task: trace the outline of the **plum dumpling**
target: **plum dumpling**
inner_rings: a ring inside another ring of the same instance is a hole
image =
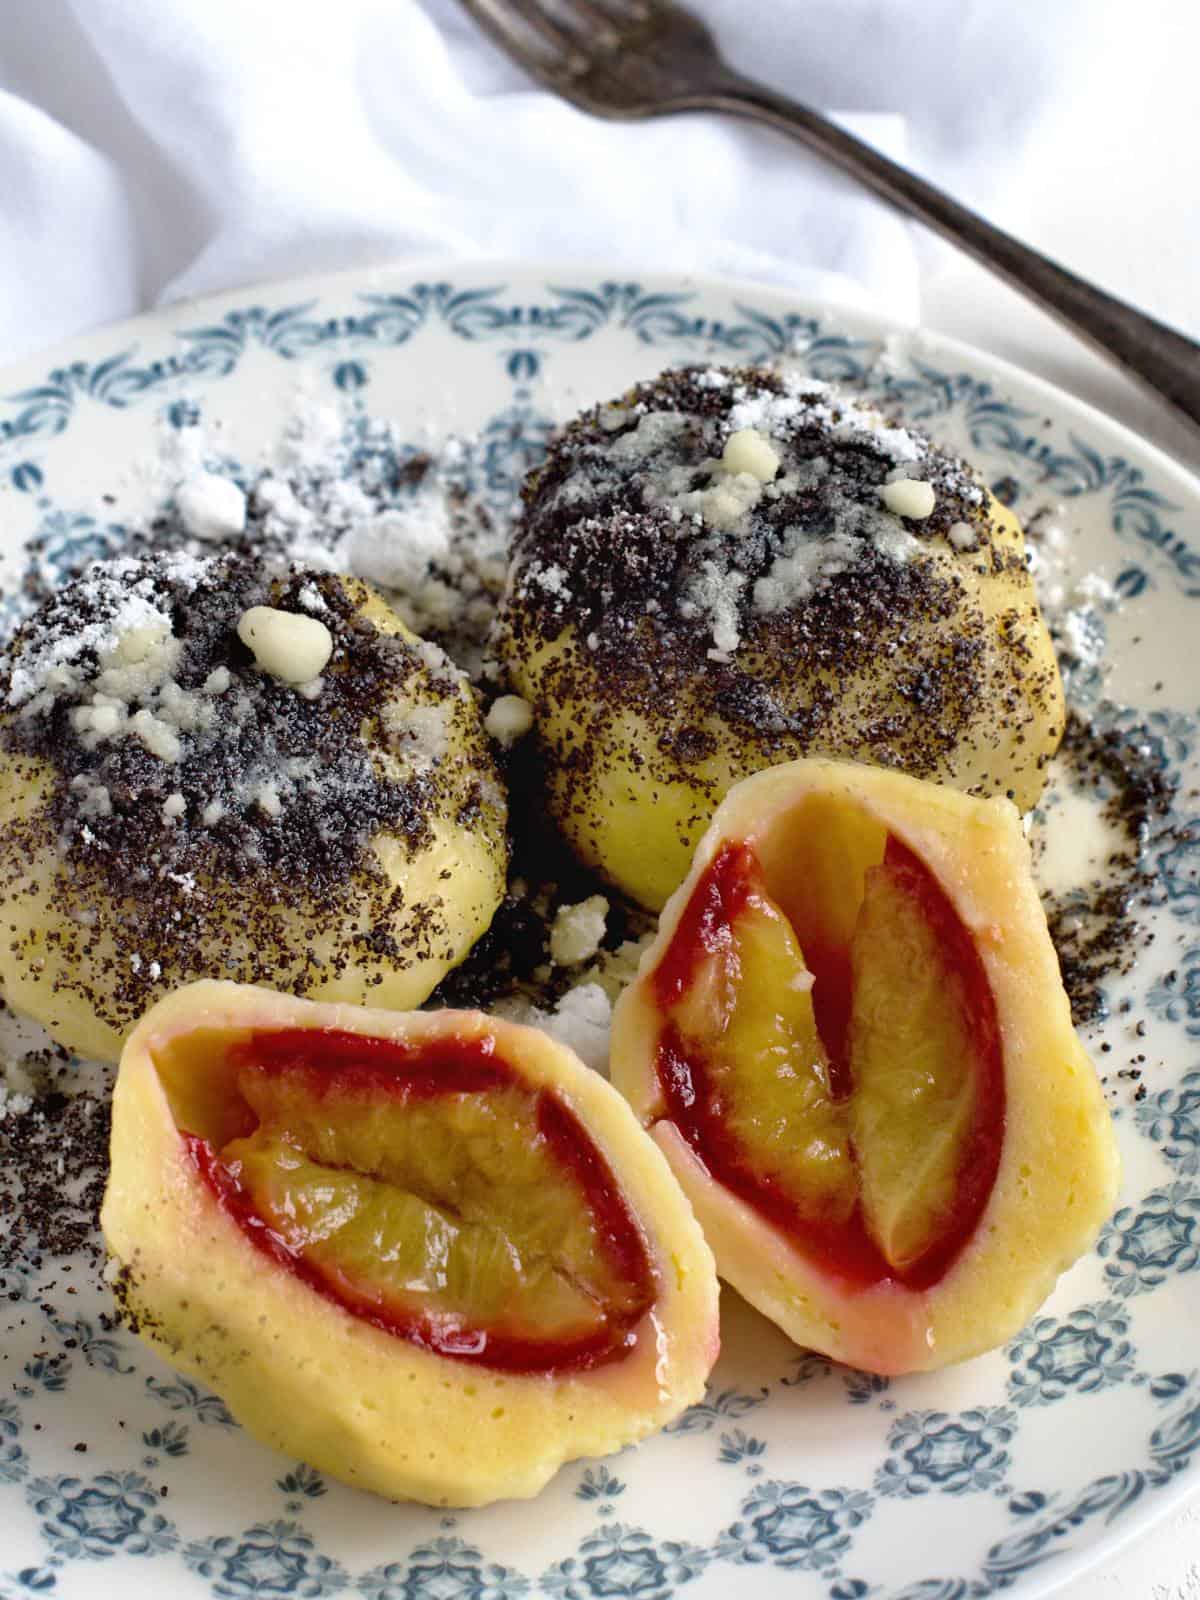
[[[9,1003],[42,1022],[59,1042],[88,1056],[115,1060],[128,1030],[151,1002],[183,982],[206,976],[262,983],[301,995],[406,1007],[419,1004],[486,929],[502,896],[507,857],[505,801],[472,691],[441,651],[413,636],[367,585],[325,573],[272,574],[244,557],[170,557],[102,562],[48,601],[14,636],[0,672],[0,972]]]
[[[534,1495],[566,1460],[613,1451],[660,1428],[700,1397],[718,1351],[717,1282],[711,1253],[665,1160],[618,1093],[563,1046],[534,1029],[452,1009],[406,1014],[308,1002],[241,985],[202,982],[175,992],[143,1017],[123,1052],[114,1097],[112,1169],[101,1218],[126,1318],[173,1364],[215,1388],[256,1436],[363,1489],[444,1506]]]
[[[499,629],[499,647],[514,687],[534,705],[549,808],[579,856],[640,902],[657,910],[683,877],[698,839],[730,784],[763,767],[809,755],[859,760],[1032,807],[1063,731],[1062,684],[1025,561],[1022,529],[962,463],[863,404],[810,379],[764,368],[674,370],[578,417],[553,440],[547,460],[527,481]]]
[[[1090,1247],[1115,1202],[1120,1160],[1096,1071],[1076,1038],[1016,807],[865,765],[809,759],[772,768],[739,782],[720,805],[684,883],[665,908],[656,939],[614,1011],[612,1077],[661,1147],[694,1206],[723,1277],[799,1343],[866,1370],[891,1374],[934,1369],[998,1346],[1026,1322],[1066,1268]]]

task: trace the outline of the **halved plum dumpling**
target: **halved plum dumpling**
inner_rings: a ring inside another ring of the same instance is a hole
[[[1022,1327],[1064,1269],[1089,1247],[1114,1204],[1119,1172],[1115,1141],[1095,1072],[1075,1034],[1016,808],[867,766],[811,760],[771,769],[739,783],[720,806],[685,882],[665,907],[656,939],[614,1013],[612,1077],[663,1151],[692,1202],[723,1277],[798,1342],[855,1366],[887,1374],[932,1369],[991,1349]]]
[[[670,1169],[617,1093],[566,1049],[535,1030],[463,1012],[403,1014],[313,1003],[234,984],[203,982],[178,991],[148,1012],[126,1044],[115,1088],[111,1172],[101,1223],[118,1272],[118,1297],[131,1323],[169,1362],[213,1386],[252,1433],[348,1482],[393,1497],[464,1506],[535,1494],[566,1459],[609,1452],[658,1428],[699,1397],[718,1350],[717,1285],[712,1257]]]

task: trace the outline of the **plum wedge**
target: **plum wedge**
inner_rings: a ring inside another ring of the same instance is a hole
[[[700,1396],[718,1348],[716,1278],[711,1254],[665,1161],[614,1089],[538,1031],[464,1012],[401,1014],[314,1003],[234,984],[203,982],[177,992],[149,1011],[125,1045],[115,1091],[111,1176],[101,1218],[123,1309],[140,1334],[174,1365],[213,1386],[253,1434],[359,1487],[439,1505],[470,1505],[534,1494],[566,1459],[612,1451],[660,1427]]]
[[[1074,1032],[1016,808],[864,765],[805,760],[749,777],[727,795],[613,1020],[613,1080],[662,1149],[693,1204],[723,1277],[799,1343],[881,1374],[928,1370],[981,1353],[1014,1334],[1047,1295],[1059,1274],[1090,1246],[1114,1203],[1119,1173],[1115,1141],[1095,1072]]]

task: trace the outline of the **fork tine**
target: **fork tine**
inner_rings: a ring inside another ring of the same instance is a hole
[[[636,25],[646,17],[648,9],[643,0],[541,0],[542,9],[551,14],[555,23],[570,34],[581,47],[605,51],[617,48],[622,41],[622,31]]]
[[[578,74],[587,64],[580,56],[570,32],[552,22],[541,6],[526,0],[462,0],[463,6],[500,48],[514,58],[533,76],[559,91],[564,81]]]

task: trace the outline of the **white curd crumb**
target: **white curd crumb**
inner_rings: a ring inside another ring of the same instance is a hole
[[[886,507],[897,515],[917,520],[923,520],[932,514],[935,504],[935,494],[932,485],[924,481],[910,478],[899,478],[882,486],[879,492]]]
[[[511,694],[499,697],[490,708],[485,719],[485,729],[490,737],[505,748],[509,748],[532,728],[534,719],[532,706],[523,697]]]
[[[255,802],[259,810],[266,816],[272,819],[276,819],[282,814],[282,801],[279,790],[275,784],[268,782],[264,782],[258,788],[255,794]]]
[[[131,717],[127,725],[132,734],[139,739],[148,752],[166,763],[177,763],[182,757],[182,744],[177,729],[167,722],[157,717],[148,708],[142,708]]]
[[[606,1077],[608,1072],[612,1000],[600,983],[589,981],[577,985],[567,992],[552,1011],[542,1010],[524,997],[514,996],[499,1000],[493,1008],[495,1014],[523,1025],[535,1027],[573,1051],[588,1067]]]
[[[9,1115],[16,1117],[26,1114],[33,1106],[33,1096],[11,1091],[4,1084],[0,1084],[0,1122],[4,1121]]]
[[[742,428],[733,433],[724,445],[721,464],[728,473],[746,473],[763,483],[771,483],[776,476],[781,463],[780,457],[769,438],[754,428]]]
[[[585,1065],[598,1072],[607,1074],[612,1005],[603,988],[594,983],[583,983],[568,991],[551,1014],[538,1019],[538,1024],[549,1035],[575,1052]]]
[[[332,655],[333,637],[327,626],[317,618],[263,606],[248,608],[237,624],[237,635],[252,652],[259,667],[282,682],[294,685],[308,684],[319,677]]]
[[[947,537],[952,546],[956,549],[962,551],[967,551],[975,549],[978,543],[975,531],[970,524],[962,521],[956,521],[948,530]]]
[[[77,707],[73,713],[73,722],[78,732],[92,732],[100,740],[113,738],[126,720],[124,708],[118,705],[103,702]]]
[[[206,471],[200,471],[187,478],[176,491],[176,506],[186,531],[192,536],[203,541],[219,541],[244,530],[246,518],[246,499],[241,489],[231,479]]]
[[[185,798],[181,792],[176,791],[167,796],[162,805],[162,816],[164,821],[173,822],[184,815],[186,808]]]
[[[605,896],[595,895],[577,904],[560,906],[550,932],[549,949],[551,961],[556,965],[566,967],[579,965],[587,961],[597,953],[604,934],[609,904]]]

